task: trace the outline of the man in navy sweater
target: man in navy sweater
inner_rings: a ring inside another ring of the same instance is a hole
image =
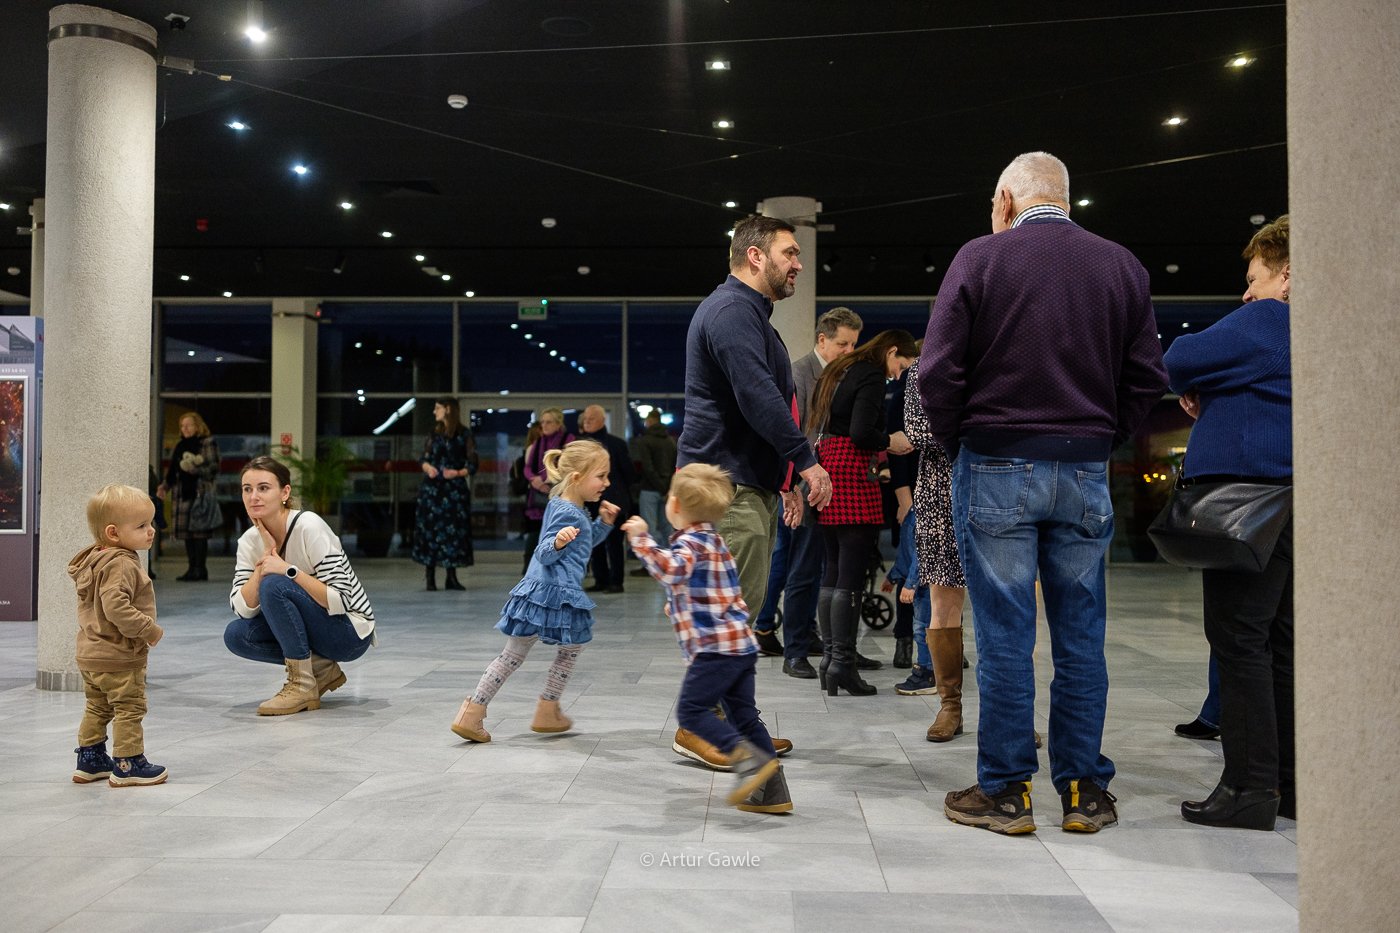
[[[678,467],[697,461],[725,468],[736,485],[736,496],[718,528],[737,564],[742,595],[752,617],[765,601],[768,573],[776,535],[778,498],[782,493],[785,520],[791,528],[801,521],[804,503],[789,487],[793,467],[808,484],[807,504],[820,510],[831,500],[831,482],[794,417],[794,384],[790,356],[770,320],[774,302],[792,296],[801,264],[793,226],[782,219],[754,215],[736,223],[730,249],[730,276],[698,307],[687,333],[684,427],[678,441]],[[697,760],[688,736],[678,732],[673,747]]]
[[[1036,578],[1043,592],[1055,671],[1050,694],[1049,745],[1052,782],[1062,798],[1064,831],[1094,832],[1117,821],[1115,798],[1107,791],[1115,766],[1100,752],[1108,685],[1103,646],[1106,620],[1104,561],[1114,522],[1105,466],[1113,448],[1130,437],[1167,386],[1146,269],[1125,249],[1082,229],[1070,220],[1068,169],[1047,152],[1021,154],[1001,173],[992,199],[992,234],[966,243],[947,271],[928,325],[919,368],[919,390],[933,432],[954,460],[952,510],[975,618],[980,702],[977,783],[944,799],[948,819],[1009,834],[1032,832],[1031,778],[1036,770],[1033,651],[1036,638]]]

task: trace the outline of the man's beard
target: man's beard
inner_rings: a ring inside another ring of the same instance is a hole
[[[788,282],[786,272],[780,272],[771,264],[766,271],[766,283],[769,287],[771,294],[775,300],[791,297],[795,290],[795,285]]]

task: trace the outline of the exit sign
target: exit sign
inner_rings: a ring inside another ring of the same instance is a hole
[[[543,320],[547,318],[547,305],[529,305],[521,303],[518,307],[518,316],[519,320]]]

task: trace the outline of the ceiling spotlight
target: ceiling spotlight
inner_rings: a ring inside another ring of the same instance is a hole
[[[1230,59],[1227,63],[1229,67],[1236,68],[1243,68],[1253,63],[1255,59],[1242,53]]]
[[[726,236],[731,239],[733,238],[735,233],[734,228],[731,228],[726,231]]]
[[[254,44],[260,44],[266,40],[268,34],[260,27],[253,24],[249,24],[244,31],[244,35]]]
[[[424,254],[415,254],[414,259],[417,262],[424,262],[426,258]]]
[[[190,282],[190,276],[186,274],[179,275],[179,280],[183,282]]]
[[[381,237],[386,238],[391,238],[394,236],[393,232],[386,230],[381,232]]]
[[[233,120],[226,124],[227,127],[237,131],[244,131],[250,129],[249,125],[238,120]]]
[[[591,272],[591,267],[587,265],[581,265],[577,267],[577,273],[582,276],[588,276]]]
[[[712,127],[716,129],[730,129],[734,127],[733,121],[728,119],[720,119],[712,122]]]
[[[222,292],[222,297],[229,298],[233,297],[233,292],[225,290],[227,291]]]
[[[0,202],[0,210],[8,211],[13,206],[9,203],[4,202]]]
[[[731,70],[730,62],[722,60],[712,60],[705,63],[706,70],[711,71],[726,71]]]
[[[1255,226],[1260,226],[1264,224],[1266,220],[1265,215],[1257,213],[1251,215],[1249,219],[1250,223]]]
[[[723,207],[730,208],[737,208],[737,201],[729,200],[724,203]]]
[[[293,172],[299,176],[303,176],[309,173],[309,168],[303,164],[297,164],[292,169]]]
[[[549,229],[553,229],[557,224],[557,220],[552,217],[543,217],[540,222],[542,227]]]
[[[1165,271],[1171,274],[1174,274],[1178,272],[1180,268],[1178,264],[1174,263],[1170,263],[1165,266]]]
[[[1091,199],[1087,198],[1081,198],[1076,202],[1077,206],[1083,207],[1087,207],[1092,203]]]
[[[440,278],[445,282],[451,280],[452,276],[449,274],[442,274]]]
[[[472,290],[467,290],[463,293],[465,297],[471,298],[475,297],[476,293]]]
[[[343,273],[346,261],[346,257],[344,251],[337,254],[336,260],[331,270],[333,274],[339,275]]]
[[[1174,115],[1164,120],[1162,125],[1174,127],[1182,125],[1187,122],[1188,118],[1178,115]]]
[[[354,206],[352,202],[347,201],[339,202],[339,207],[344,210],[351,210]]]
[[[922,257],[923,266],[925,273],[931,273],[936,271],[936,265],[931,251],[925,251]]]
[[[464,109],[468,104],[468,100],[467,96],[460,94],[452,94],[447,97],[447,102],[450,107],[457,110]]]

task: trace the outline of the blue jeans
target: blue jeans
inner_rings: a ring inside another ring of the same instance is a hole
[[[1100,753],[1108,684],[1104,647],[1106,616],[1104,557],[1114,529],[1105,462],[1066,462],[983,456],[964,447],[954,464],[952,499],[955,527],[975,618],[979,696],[978,783],[988,796],[1002,792],[1009,782],[1028,781],[1038,768],[1034,737],[1035,680],[1032,656],[1036,640],[1036,578],[1039,573],[1050,635],[1054,674],[1050,688],[1049,751],[1052,783],[1063,794],[1072,779],[1088,779],[1106,789],[1115,772],[1112,761]]]
[[[804,506],[804,518],[800,526],[790,532],[787,573],[784,602],[784,646],[786,660],[790,663],[806,657],[809,643],[813,638],[818,597],[825,566],[825,541],[817,521],[817,512],[809,506]]]
[[[1201,708],[1198,718],[1203,724],[1218,729],[1221,719],[1220,681],[1217,663],[1213,652],[1209,660],[1208,673],[1208,693]]]
[[[788,554],[791,532],[783,521],[784,510],[780,497],[777,509],[778,520],[775,543],[769,570],[767,596],[751,627],[757,632],[773,632],[776,628],[776,614],[779,600],[782,595],[788,572]]]
[[[263,577],[259,587],[259,614],[249,619],[238,618],[229,623],[224,634],[225,644],[232,653],[245,659],[281,665],[286,659],[305,660],[313,654],[339,662],[356,660],[370,648],[371,636],[360,639],[347,615],[332,615],[289,577],[276,575]]]
[[[913,637],[916,654],[916,665],[927,671],[932,671],[931,655],[927,642],[927,632],[931,619],[931,595],[929,585],[919,585],[915,591],[913,609]]]
[[[641,490],[639,495],[638,512],[649,527],[652,538],[664,546],[668,542],[673,530],[666,516],[665,503],[668,493],[652,490]]]

